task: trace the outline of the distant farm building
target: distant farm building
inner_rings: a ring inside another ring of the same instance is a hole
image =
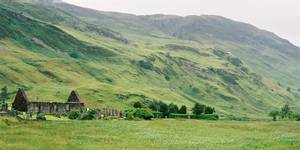
[[[66,103],[58,102],[33,102],[28,99],[23,89],[18,89],[14,102],[13,101],[12,108],[15,110],[29,113],[33,113],[52,114],[61,114],[72,111],[73,110],[80,110],[84,109],[84,104],[81,100],[77,92],[76,91],[72,91]]]

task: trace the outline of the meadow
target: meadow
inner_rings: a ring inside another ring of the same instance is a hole
[[[210,121],[188,120],[163,120],[141,121],[111,120],[85,121],[70,121],[62,120],[39,122],[19,122],[10,118],[2,118],[0,120],[0,148],[11,149],[15,150],[20,149],[132,149],[142,149],[144,150],[163,149],[161,150],[170,149],[174,150],[179,149],[203,149],[207,150],[212,149],[232,150],[239,149],[246,150],[259,149],[274,150],[278,149],[297,150],[300,146],[300,123],[283,121],[276,122],[260,121]]]

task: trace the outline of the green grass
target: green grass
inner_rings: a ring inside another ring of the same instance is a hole
[[[35,122],[26,122],[22,123],[12,120],[6,121],[1,117],[0,124],[0,135],[2,135],[0,141],[0,147],[7,149],[99,149],[146,149],[144,150],[161,149],[163,150],[168,149],[172,150],[181,149],[203,149],[207,150],[211,149],[216,150],[222,149],[223,150],[250,150],[255,149],[278,150],[297,150],[300,146],[300,122],[248,122],[226,121],[208,121],[186,120],[165,120],[143,121],[128,121],[122,120],[100,121],[57,121]]]

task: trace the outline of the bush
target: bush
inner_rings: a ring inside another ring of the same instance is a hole
[[[219,116],[215,114],[207,114],[197,115],[181,114],[170,114],[170,118],[181,119],[190,119],[188,118],[192,119],[207,120],[218,120],[219,118]]]
[[[243,65],[242,61],[240,59],[236,58],[229,58],[229,61],[234,65],[238,67]]]
[[[134,109],[126,110],[126,118],[130,120],[137,118],[148,120],[151,120],[154,116],[152,112],[147,109],[143,108],[136,108],[138,109]]]
[[[134,114],[136,110],[137,109],[129,109],[131,110],[126,110],[125,113],[126,119],[131,120],[135,119],[134,118]]]
[[[174,113],[170,114],[170,118],[181,119],[189,119],[189,116],[192,116],[188,114],[172,114]]]
[[[154,118],[163,118],[163,114],[160,112],[152,112],[152,113],[154,116]]]
[[[139,108],[141,109],[136,109],[136,112],[134,114],[135,117],[141,118],[146,120],[150,120],[155,116],[147,109]]]
[[[154,65],[150,62],[148,61],[140,60],[139,62],[138,60],[138,65],[143,68],[149,70],[153,70],[154,69]]]
[[[281,115],[280,114],[280,112],[278,111],[273,111],[269,113],[269,116],[272,117],[273,121],[276,121],[277,120],[277,116]]]
[[[143,104],[142,103],[138,101],[139,102],[135,102],[133,105],[134,108],[143,108]]]
[[[240,121],[248,121],[251,119],[247,117],[243,117],[230,115],[226,117],[227,120],[231,120]]]
[[[293,117],[296,121],[300,121],[300,114],[298,113],[296,114],[294,114]]]
[[[78,53],[75,51],[72,52],[68,55],[73,58],[78,59],[80,57],[79,53]]]
[[[80,118],[80,120],[90,120],[97,119],[97,114],[96,110],[88,110],[88,111],[82,114]]]
[[[287,118],[291,118],[293,113],[293,112],[288,104],[284,105],[281,109],[280,115],[282,119]]]
[[[219,116],[215,114],[203,114],[201,115],[191,115],[191,119],[195,119],[208,120],[218,120],[219,118]]]
[[[44,114],[37,114],[36,119],[36,120],[41,121],[46,121],[46,118]]]
[[[79,119],[80,115],[80,113],[76,111],[72,111],[68,113],[68,118],[72,120]]]

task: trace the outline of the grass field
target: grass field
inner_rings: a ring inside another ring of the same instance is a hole
[[[219,121],[176,120],[133,121],[118,120],[106,121],[57,121],[35,122],[18,122],[12,119],[0,118],[0,133],[1,137],[0,142],[0,149],[57,149],[141,149],[145,150],[162,149],[214,149],[221,150],[226,149],[230,150],[239,149],[245,150],[252,149],[262,149],[275,150],[279,149],[296,150],[300,148],[300,122],[255,122]]]

